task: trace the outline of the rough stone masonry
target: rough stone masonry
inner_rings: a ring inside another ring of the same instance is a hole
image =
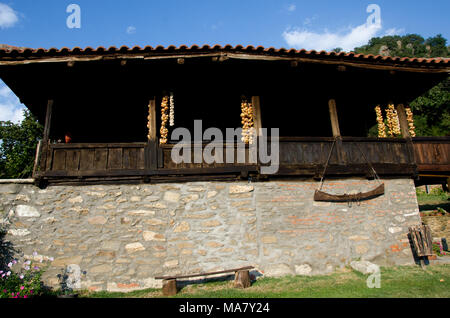
[[[154,280],[155,275],[187,274],[253,265],[266,276],[309,275],[328,273],[347,265],[354,260],[367,260],[380,265],[400,265],[414,262],[407,235],[408,227],[421,223],[413,179],[384,179],[386,192],[384,196],[358,204],[314,202],[313,195],[318,182],[293,180],[250,183],[246,182],[201,182],[166,184],[69,186],[51,186],[46,189],[40,189],[32,185],[14,184],[0,184],[1,225],[7,228],[6,240],[12,243],[19,257],[50,264],[43,277],[48,285],[59,288],[57,275],[65,268],[78,268],[75,287],[92,290],[126,291],[161,286],[161,281]],[[324,190],[336,194],[361,192],[374,188],[374,181],[355,179],[325,181]]]

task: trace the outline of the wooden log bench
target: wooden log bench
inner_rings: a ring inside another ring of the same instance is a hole
[[[244,267],[226,270],[196,274],[186,275],[167,276],[163,276],[155,277],[155,279],[163,279],[163,284],[162,291],[164,296],[172,296],[178,293],[177,285],[177,279],[191,278],[196,277],[207,276],[221,274],[230,273],[235,272],[234,288],[245,288],[250,287],[250,279],[249,270],[255,267],[251,266]]]

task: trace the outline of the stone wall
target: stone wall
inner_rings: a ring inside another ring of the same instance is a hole
[[[2,224],[8,228],[6,240],[10,241],[23,257],[50,264],[44,276],[46,283],[58,287],[57,274],[66,267],[81,268],[81,288],[95,290],[125,291],[142,288],[159,287],[161,283],[153,278],[159,275],[194,273],[253,265],[267,276],[328,273],[357,259],[369,260],[380,265],[400,264],[413,264],[413,259],[407,236],[408,226],[420,223],[420,219],[413,180],[406,179],[385,180],[386,195],[358,204],[313,202],[313,195],[318,183],[306,181],[234,182],[206,182],[162,184],[77,186],[52,186],[41,190],[32,185],[0,184],[0,207]],[[374,187],[374,181],[349,179],[325,182],[324,190],[337,193],[366,191]]]

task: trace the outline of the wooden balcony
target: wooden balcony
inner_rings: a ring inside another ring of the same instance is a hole
[[[279,169],[274,175],[262,175],[259,170],[264,164],[260,162],[251,162],[247,147],[244,162],[238,163],[225,163],[225,153],[231,150],[237,159],[237,146],[223,145],[223,163],[174,163],[171,158],[172,144],[158,146],[150,143],[135,143],[49,144],[42,147],[39,166],[35,174],[36,179],[52,182],[63,182],[67,181],[79,183],[94,181],[109,182],[138,180],[147,182],[168,181],[191,181],[261,177],[265,178],[290,177],[320,178],[329,155],[334,139],[329,137],[288,137],[279,139]],[[337,141],[331,154],[326,174],[337,177],[364,176],[368,177],[372,175],[369,162],[380,176],[416,176],[420,173],[432,173],[442,175],[449,175],[450,165],[450,138],[414,138],[410,140],[398,138],[374,138],[344,137]],[[190,150],[193,157],[194,148]],[[207,145],[203,144],[202,149]]]

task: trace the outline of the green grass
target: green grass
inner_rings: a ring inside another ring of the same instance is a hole
[[[416,190],[420,212],[421,211],[427,211],[436,210],[439,208],[443,209],[448,212],[450,212],[450,194],[445,192],[441,189],[434,189],[428,194],[423,191]]]
[[[424,270],[417,266],[385,267],[381,268],[381,288],[375,288],[371,289],[366,286],[366,281],[368,276],[348,269],[329,275],[313,276],[309,277],[301,276],[289,276],[281,278],[262,278],[253,283],[251,287],[246,289],[234,289],[232,281],[215,281],[202,284],[195,284],[184,286],[175,297],[180,298],[379,298],[412,298],[417,297],[450,298],[450,265],[430,265]],[[107,292],[81,293],[80,297],[125,298],[163,297],[160,289],[148,289],[129,293],[111,293]]]

